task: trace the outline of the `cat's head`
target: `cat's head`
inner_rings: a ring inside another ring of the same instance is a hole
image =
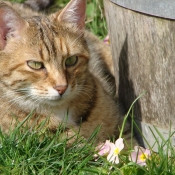
[[[47,104],[51,106],[58,105],[73,97],[77,93],[83,90],[82,86],[87,79],[89,54],[85,40],[83,36],[84,32],[85,14],[86,0],[72,0],[61,12],[55,13],[47,17],[41,16],[36,17],[23,18],[17,11],[3,3],[0,3],[0,80],[1,78],[0,85],[4,92],[4,96],[10,99],[15,99],[15,103],[26,103],[26,105],[32,104]]]

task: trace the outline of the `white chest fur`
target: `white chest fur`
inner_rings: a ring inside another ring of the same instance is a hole
[[[53,109],[53,113],[56,118],[61,121],[66,122],[66,123],[71,125],[74,124],[76,123],[74,122],[72,117],[72,113],[71,108],[70,110],[68,106],[63,106],[65,107],[61,106],[60,107],[56,107]]]

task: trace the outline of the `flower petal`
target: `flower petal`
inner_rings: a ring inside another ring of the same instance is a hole
[[[103,156],[109,154],[109,153],[111,149],[111,142],[108,140],[106,140],[106,142],[101,144],[96,147],[96,151],[98,151],[98,155]]]
[[[120,152],[124,147],[124,145],[123,140],[124,139],[120,138],[116,140],[115,145],[119,150]]]
[[[151,155],[151,151],[148,149],[146,149],[144,153],[148,155],[149,157]]]
[[[141,166],[142,166],[146,165],[146,161],[149,156],[151,155],[151,151],[148,149],[143,148],[143,147],[136,146],[134,147],[135,151],[136,152],[132,152],[130,155],[129,159],[134,162],[135,162]]]
[[[115,157],[111,151],[107,157],[107,159],[110,163],[111,162],[113,161]]]
[[[135,162],[137,161],[138,157],[138,153],[136,152],[132,152],[129,157],[129,160]]]
[[[115,164],[118,164],[119,163],[119,159],[118,154],[115,158]]]

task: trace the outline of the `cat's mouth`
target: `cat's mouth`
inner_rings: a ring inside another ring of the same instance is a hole
[[[37,96],[35,97],[44,101],[54,101],[52,102],[56,101],[56,102],[60,101],[63,97],[63,95],[61,95],[55,90],[51,88],[46,89],[48,90],[43,90],[39,89],[39,90],[36,88],[34,88],[30,90],[31,97],[32,96]]]
[[[32,101],[32,103],[33,103],[40,106],[44,105],[53,106],[60,105],[64,103],[69,95],[68,89],[64,94],[60,95],[57,91],[52,88],[48,88],[47,90],[43,90],[38,88],[31,87],[33,88],[28,88],[18,89],[18,94],[21,93],[23,97],[26,97],[26,101]]]

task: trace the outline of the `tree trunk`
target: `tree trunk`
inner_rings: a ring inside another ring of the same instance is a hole
[[[108,0],[104,0],[105,11],[106,15],[110,39],[115,70],[115,75],[117,88],[117,92],[120,101],[124,106],[127,111],[135,98],[144,92],[146,92],[136,103],[134,106],[134,115],[137,120],[141,121],[140,126],[143,132],[149,136],[148,128],[153,125],[163,129],[163,134],[165,130],[167,135],[171,126],[175,128],[175,21],[171,20],[144,14],[124,8]]]

